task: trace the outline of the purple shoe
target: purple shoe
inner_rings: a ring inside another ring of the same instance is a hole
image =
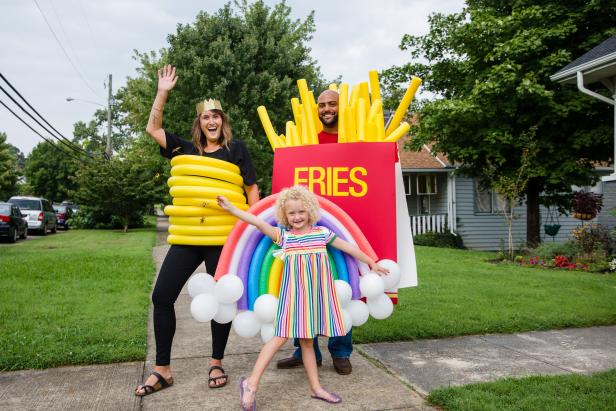
[[[327,392],[335,399],[331,400],[317,395],[311,395],[311,398],[321,400],[331,404],[338,404],[342,402],[342,398],[337,394],[332,392]]]
[[[243,410],[246,411],[256,411],[256,392],[249,386],[247,381],[245,377],[241,377],[239,381],[240,397],[240,406],[241,404]],[[253,402],[251,403],[249,407],[245,407],[243,401],[244,389],[248,392],[253,394],[254,396]]]

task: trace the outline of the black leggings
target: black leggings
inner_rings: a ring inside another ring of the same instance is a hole
[[[213,276],[217,266],[223,246],[203,246],[171,245],[160,270],[152,296],[152,300],[154,307],[153,316],[156,345],[156,365],[163,366],[170,364],[171,347],[176,327],[176,320],[174,308],[174,304],[182,288],[196,268],[204,261],[208,273]],[[222,360],[232,323],[220,324],[212,320],[211,324],[212,342],[212,358]]]

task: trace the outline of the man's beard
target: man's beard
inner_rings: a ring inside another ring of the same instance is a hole
[[[338,120],[338,114],[336,114],[328,121],[327,121],[321,116],[319,116],[319,118],[323,125],[328,126],[328,127],[333,125],[337,124]]]

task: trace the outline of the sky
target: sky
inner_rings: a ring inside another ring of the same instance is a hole
[[[168,47],[167,35],[175,32],[178,24],[191,24],[200,10],[213,14],[228,1],[221,0],[115,0],[99,1],[73,0],[4,0],[0,20],[0,72],[48,122],[67,138],[72,138],[73,124],[79,121],[89,122],[100,105],[107,105],[106,80],[111,73],[113,92],[126,84],[126,78],[137,77],[134,50],[145,52]],[[317,0],[308,1],[288,0],[293,19],[304,19],[314,9],[316,31],[309,45],[324,77],[330,80],[342,75],[342,80],[352,85],[368,79],[368,70],[381,70],[408,62],[411,57],[398,47],[403,34],[422,35],[428,32],[428,16],[434,12],[451,13],[462,11],[464,0],[349,0],[345,1]],[[27,155],[35,145],[43,140],[0,105],[0,132],[7,133],[7,141]],[[28,118],[0,91],[0,100],[24,117]],[[280,1],[266,0],[265,4],[272,5]],[[48,139],[50,134],[38,129]],[[65,100],[70,97],[77,100],[70,102]]]

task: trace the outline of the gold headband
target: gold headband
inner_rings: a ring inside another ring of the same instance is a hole
[[[199,102],[196,106],[197,115],[207,111],[216,109],[217,110],[223,111],[222,108],[221,104],[218,100],[210,99],[204,99],[203,101]]]

